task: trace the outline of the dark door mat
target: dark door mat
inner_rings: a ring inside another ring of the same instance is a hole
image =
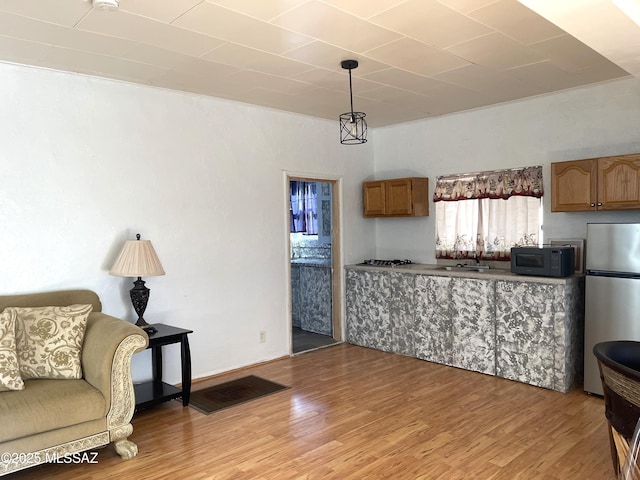
[[[209,414],[271,394],[289,387],[251,375],[200,390],[191,392],[189,405],[194,408],[205,414]]]

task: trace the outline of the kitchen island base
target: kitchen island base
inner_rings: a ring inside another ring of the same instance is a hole
[[[566,393],[582,383],[584,332],[584,277],[578,275],[563,279],[520,276],[496,270],[490,273],[467,272],[454,274],[441,270],[412,268],[403,272],[400,268],[348,266],[346,270],[346,342],[385,351],[402,354],[434,362],[483,373]]]

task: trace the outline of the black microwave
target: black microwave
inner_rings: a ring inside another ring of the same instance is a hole
[[[517,274],[541,276],[552,277],[567,277],[573,275],[575,271],[574,247],[541,246],[543,247],[511,247],[511,272]]]

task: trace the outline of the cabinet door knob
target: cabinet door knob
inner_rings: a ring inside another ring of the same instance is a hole
[[[595,207],[595,203],[591,203],[590,205],[591,207]]]
[[[598,202],[597,204],[598,206],[602,206],[603,205],[602,202]]]

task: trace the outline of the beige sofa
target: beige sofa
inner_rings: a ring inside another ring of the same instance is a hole
[[[149,339],[144,331],[131,323],[101,313],[101,302],[96,293],[88,290],[74,290],[20,295],[0,296],[0,312],[7,307],[29,307],[66,306],[74,304],[90,304],[94,307],[88,316],[81,357],[83,379],[78,380],[40,379],[24,380],[24,390],[0,392],[0,476],[35,465],[74,455],[113,443],[116,451],[123,458],[131,458],[137,454],[137,446],[126,438],[134,431],[130,422],[134,412],[135,400],[131,372],[131,359],[134,353],[146,348]]]

